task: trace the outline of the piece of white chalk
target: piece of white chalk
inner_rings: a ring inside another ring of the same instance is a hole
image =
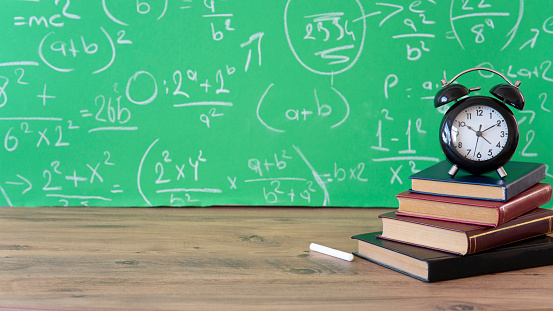
[[[310,243],[310,250],[314,251],[331,256],[348,261],[352,261],[354,258],[353,254],[341,251],[331,248],[314,243]]]

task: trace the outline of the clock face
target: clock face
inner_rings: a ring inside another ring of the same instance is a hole
[[[456,151],[462,156],[469,160],[476,161],[487,161],[499,155],[506,145],[509,134],[509,130],[504,117],[495,109],[489,106],[483,105],[473,105],[461,110],[453,120],[451,132],[452,143]]]
[[[519,137],[518,127],[515,117],[505,104],[494,98],[483,96],[471,96],[463,99],[454,104],[445,114],[440,128],[440,142],[443,152],[451,163],[472,174],[481,174],[499,168],[509,161],[516,149]]]

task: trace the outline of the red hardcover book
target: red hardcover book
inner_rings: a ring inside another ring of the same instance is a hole
[[[550,184],[544,183],[538,183],[509,200],[505,202],[463,198],[430,195],[405,191],[395,196],[398,198],[399,204],[398,215],[435,219],[459,222],[488,226],[498,226],[547,203],[551,200],[552,194],[552,188]]]
[[[383,231],[380,237],[385,239],[462,255],[470,254],[552,232],[553,228],[553,210],[537,208],[529,212],[497,227],[490,227],[445,221],[396,215],[392,212],[380,215],[383,225]]]

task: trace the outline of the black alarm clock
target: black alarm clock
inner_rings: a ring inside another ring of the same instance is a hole
[[[434,104],[436,108],[452,101],[456,102],[446,111],[440,126],[440,143],[445,156],[453,165],[448,174],[453,178],[459,169],[478,175],[495,170],[503,180],[508,174],[502,167],[512,158],[518,144],[519,134],[517,122],[508,105],[522,111],[525,103],[523,95],[519,90],[520,80],[513,83],[498,71],[488,68],[476,67],[461,72],[448,82],[444,78],[441,82],[443,86],[434,98]],[[471,92],[480,90],[480,87],[468,88],[459,84],[452,84],[455,80],[466,73],[479,70],[488,71],[503,78],[507,83],[494,86],[489,92],[495,97],[485,96],[468,96]]]

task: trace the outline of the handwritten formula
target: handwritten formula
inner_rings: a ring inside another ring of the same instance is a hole
[[[339,1],[134,0],[73,1],[69,0],[8,0],[0,4],[0,21],[3,32],[0,53],[0,206],[209,206],[216,205],[397,207],[396,194],[410,187],[409,176],[444,159],[438,143],[438,126],[449,105],[434,109],[433,100],[443,78],[449,79],[464,69],[478,66],[496,69],[511,79],[519,81],[527,103],[524,111],[515,111],[521,136],[514,160],[545,163],[548,183],[553,176],[550,137],[553,102],[553,56],[553,11],[537,3],[520,0],[507,3],[496,0]],[[475,72],[458,82],[471,87],[482,86],[481,95],[501,81],[488,72]]]

